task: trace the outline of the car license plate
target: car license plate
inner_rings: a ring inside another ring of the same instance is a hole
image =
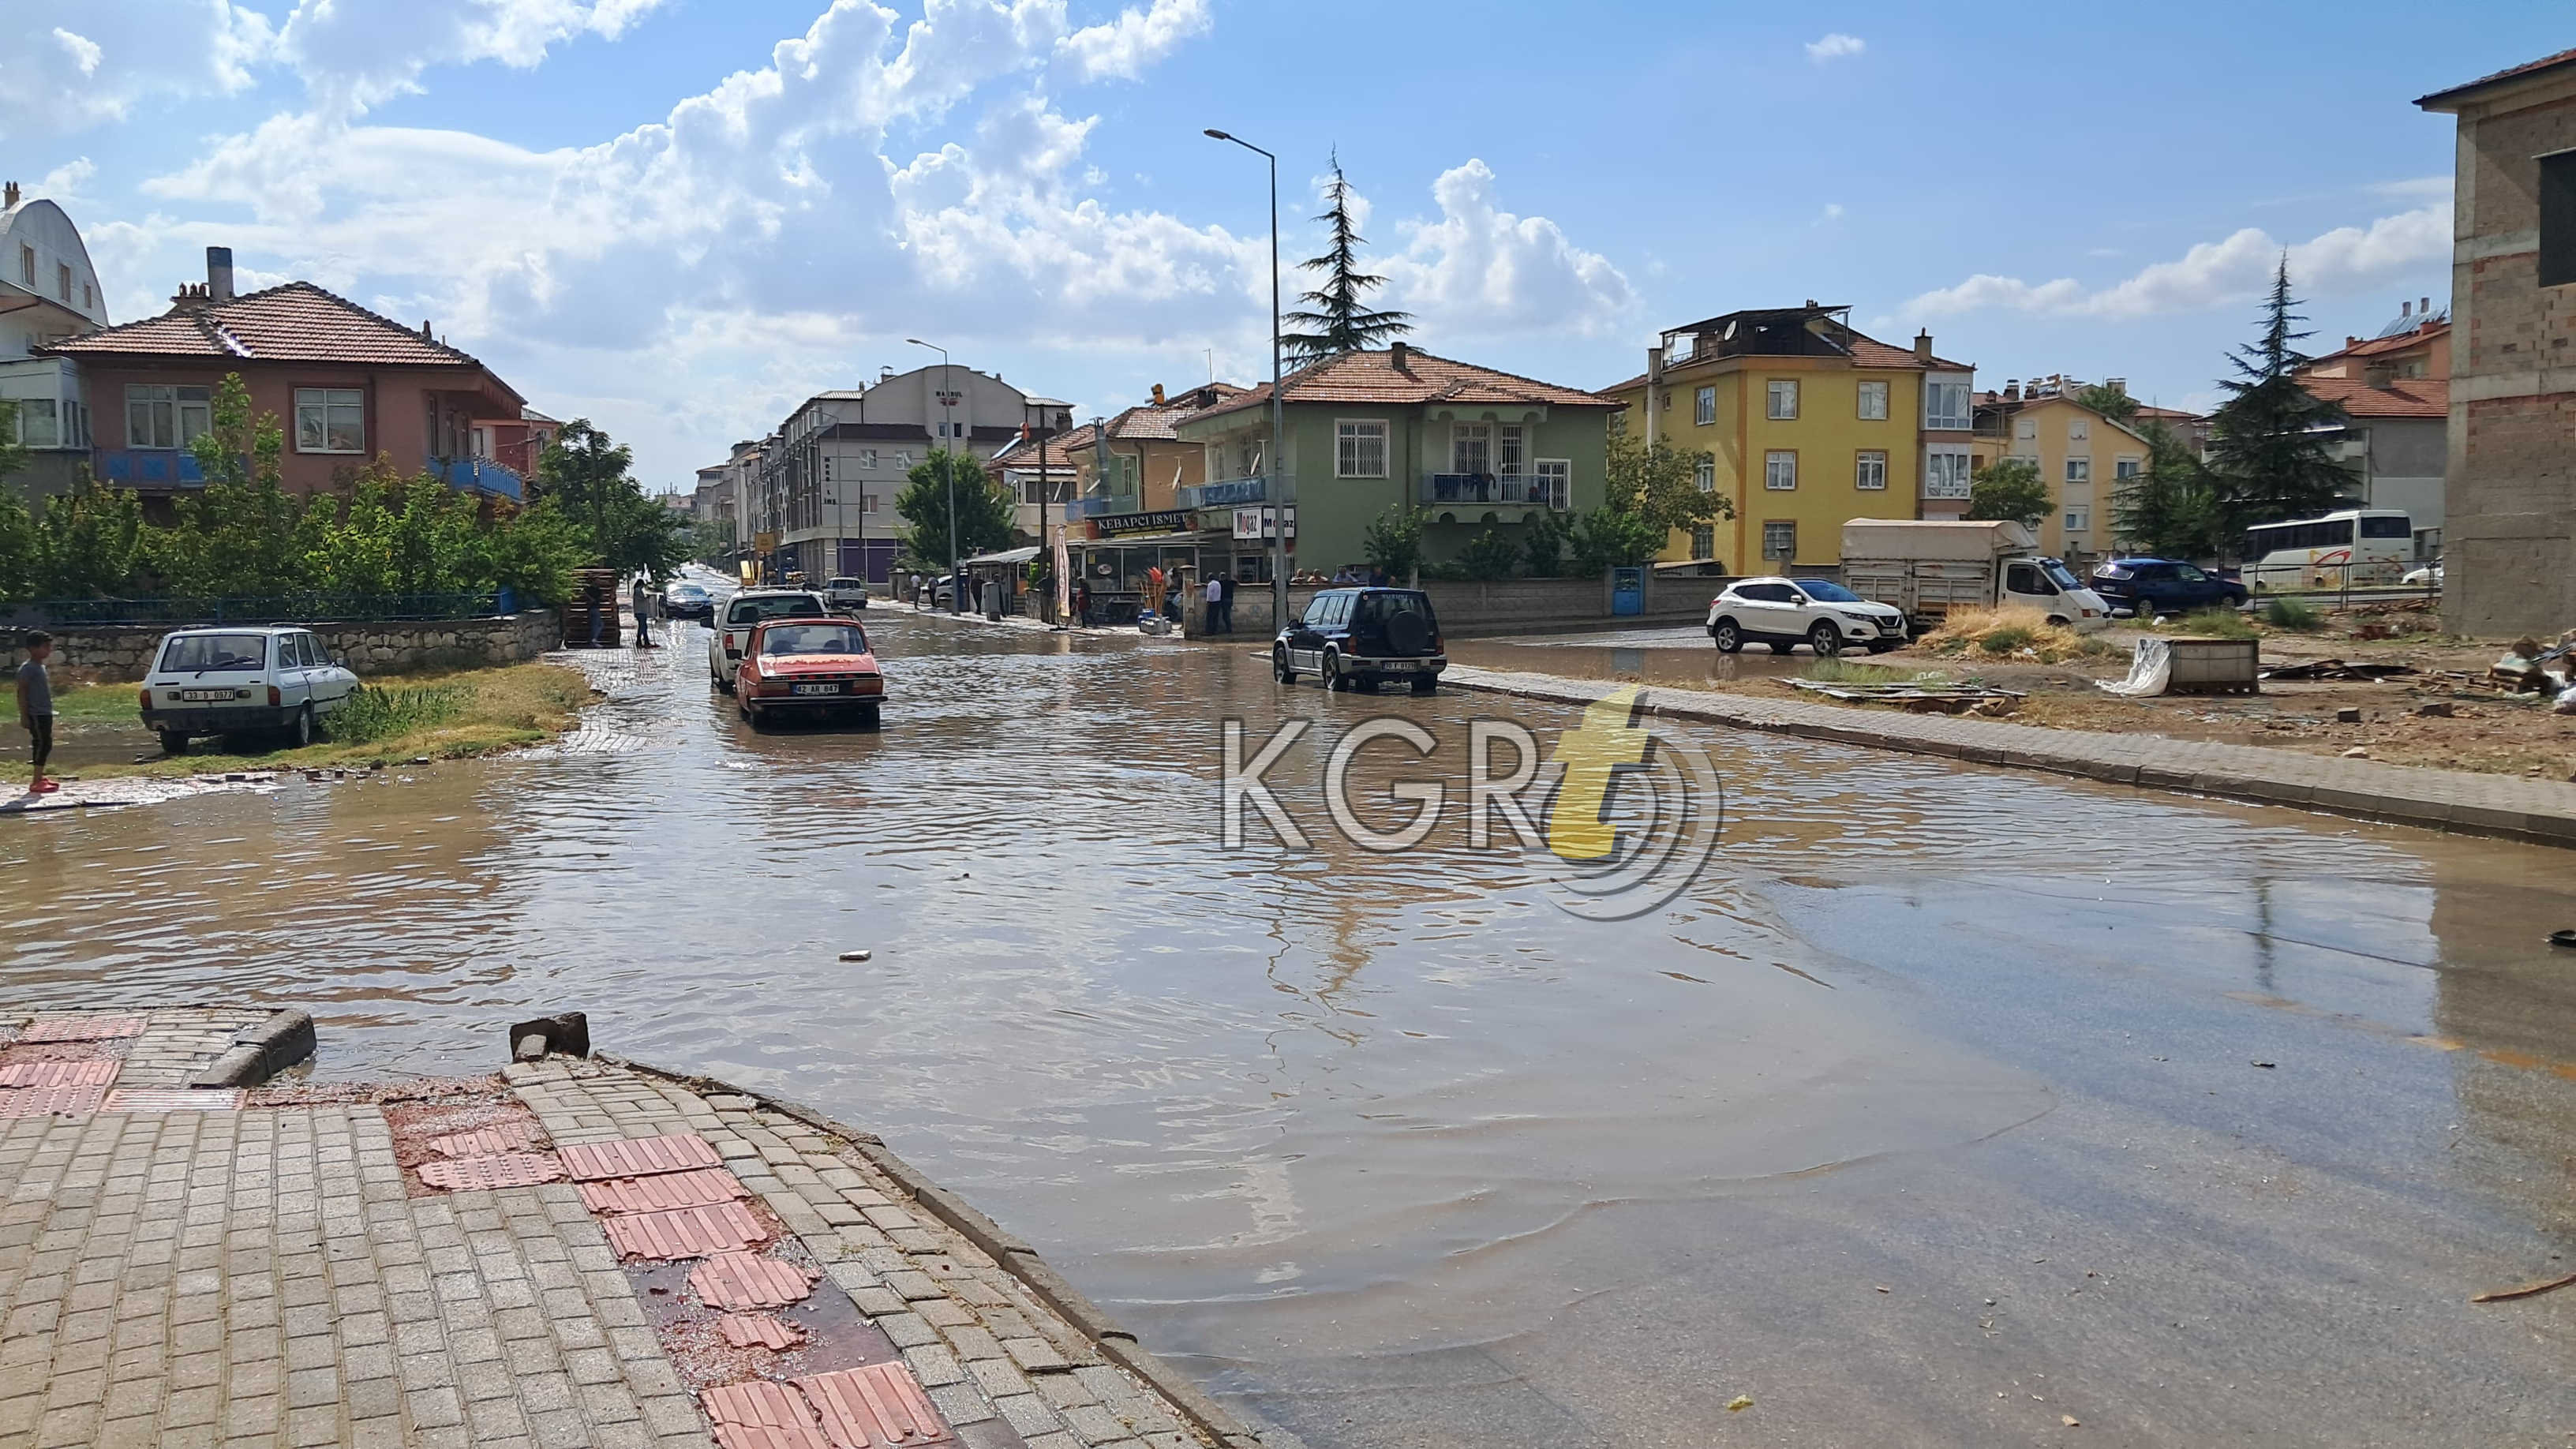
[[[198,702],[227,701],[235,697],[235,692],[230,689],[188,689],[180,692],[180,698],[184,701]]]
[[[835,683],[801,683],[793,686],[793,692],[798,695],[834,695],[842,692],[842,686]]]

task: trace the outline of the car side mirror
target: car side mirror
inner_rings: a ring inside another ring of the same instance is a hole
[[[351,669],[347,656],[343,653],[331,655],[332,662],[335,666],[345,669]]]

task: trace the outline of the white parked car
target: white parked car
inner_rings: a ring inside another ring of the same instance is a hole
[[[1894,606],[1872,602],[1829,580],[1776,577],[1745,578],[1730,585],[1711,602],[1706,627],[1719,652],[1735,653],[1748,643],[1767,643],[1775,654],[1788,654],[1797,644],[1806,644],[1819,657],[1833,657],[1852,645],[1876,654],[1902,646],[1908,636],[1905,615]]]
[[[191,738],[281,729],[296,748],[312,743],[320,723],[358,689],[358,677],[304,628],[284,626],[210,626],[178,630],[164,637],[139,694],[143,725],[157,733],[167,754],[183,754]]]
[[[737,592],[722,608],[709,632],[708,661],[712,686],[728,693],[733,690],[736,671],[753,625],[774,618],[829,618],[834,613],[819,593],[811,590],[760,589]]]
[[[2436,563],[2431,565],[2417,568],[2404,574],[2400,581],[2402,585],[2412,587],[2440,587],[2443,582],[2443,565]]]

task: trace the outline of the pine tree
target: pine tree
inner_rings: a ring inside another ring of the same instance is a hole
[[[1282,322],[1299,330],[1282,334],[1286,366],[1301,366],[1338,354],[1375,347],[1411,331],[1409,312],[1367,309],[1366,294],[1384,284],[1386,278],[1357,270],[1357,250],[1367,239],[1357,234],[1348,209],[1349,189],[1335,152],[1332,162],[1333,179],[1326,189],[1328,211],[1312,219],[1328,224],[1332,238],[1326,253],[1300,263],[1304,269],[1325,274],[1321,289],[1302,293],[1299,300],[1312,310],[1290,311]]]
[[[2179,437],[2161,423],[2150,421],[2140,428],[2151,449],[2145,469],[2113,495],[2113,537],[2127,549],[2146,555],[2185,559],[2211,558],[2218,554],[2221,529],[2218,500],[2208,472]]]
[[[2292,330],[2304,317],[2294,311],[2284,252],[2265,309],[2260,339],[2237,349],[2230,362],[2239,376],[2219,383],[2231,396],[2213,413],[2209,458],[2223,525],[2230,535],[2249,525],[2323,512],[2353,485],[2351,473],[2329,455],[2327,435],[2346,421],[2340,406],[2309,394],[2295,375],[2309,360],[2295,345],[2311,333]]]

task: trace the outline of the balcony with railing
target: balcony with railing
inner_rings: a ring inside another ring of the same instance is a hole
[[[516,471],[487,458],[460,457],[428,460],[427,470],[455,489],[508,499],[514,502],[524,501],[524,481]]]
[[[123,489],[201,488],[206,481],[201,466],[192,452],[162,449],[98,449],[95,455],[98,478]]]
[[[1510,474],[1427,473],[1421,476],[1419,499],[1427,506],[1522,506],[1567,510],[1570,506],[1570,480],[1564,475]]]
[[[1178,507],[1186,510],[1259,504],[1271,501],[1268,495],[1271,479],[1255,476],[1222,480],[1196,485],[1187,485],[1176,490]],[[1281,479],[1281,491],[1293,502],[1295,491],[1289,480]]]

